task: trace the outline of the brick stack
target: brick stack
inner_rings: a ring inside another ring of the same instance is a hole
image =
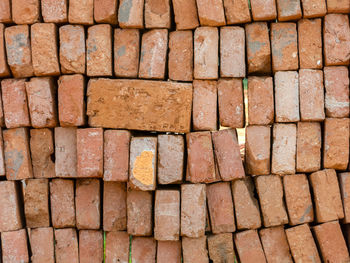
[[[244,262],[349,262],[350,234],[349,101],[350,28],[349,24],[350,0],[41,0],[1,0],[0,5],[0,224],[1,256],[4,263],[27,262],[87,263],[96,262],[171,263]]]

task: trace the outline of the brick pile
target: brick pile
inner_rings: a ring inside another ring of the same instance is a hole
[[[349,262],[350,235],[349,100],[350,30],[349,22],[350,0],[51,0],[0,0],[0,227],[1,257],[3,263],[30,262],[84,263],[101,262],[165,263],[282,262]],[[246,146],[242,159],[242,144]]]

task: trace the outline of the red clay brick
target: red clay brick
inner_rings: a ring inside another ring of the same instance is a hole
[[[112,27],[108,24],[102,24],[98,25],[92,26],[88,28],[88,36],[86,42],[87,51],[86,62],[86,70],[88,76],[112,76],[112,65],[113,61],[112,52]]]
[[[323,17],[327,12],[326,4],[326,0],[301,0],[302,4],[303,12],[303,17],[306,18]]]
[[[79,262],[82,263],[87,263],[102,262],[103,260],[103,250],[104,252],[103,243],[103,235],[102,231],[94,230],[80,230],[79,233]]]
[[[132,190],[128,190],[127,195],[127,230],[128,234],[135,236],[148,236],[152,235],[153,227],[153,216],[152,218],[153,212],[153,199],[152,192]]]
[[[207,241],[205,236],[197,238],[193,238],[183,237],[182,240],[183,262],[200,263],[208,263],[209,261],[207,247]]]
[[[243,262],[254,263],[252,262],[261,263],[265,263],[266,261],[264,253],[258,234],[257,230],[247,230],[245,231],[236,233],[234,236],[234,240],[240,261]]]
[[[159,184],[168,184],[181,183],[183,179],[184,161],[184,150],[185,145],[184,141],[184,137],[180,135],[176,135],[158,134],[158,157],[157,178]]]
[[[110,232],[107,232],[106,235],[105,256],[105,262],[108,263],[112,263],[116,262],[127,263],[129,262],[129,235],[125,232],[114,231]]]
[[[168,71],[169,79],[173,80],[188,81],[193,81],[193,36],[192,31],[174,31],[169,33],[169,42],[168,65]]]
[[[148,28],[170,28],[171,26],[171,22],[170,1],[168,0],[145,0],[144,13],[145,11],[144,17],[145,15],[145,27]]]
[[[303,69],[311,68],[312,69],[322,69],[323,62],[322,51],[322,30],[321,19],[303,19],[298,21],[298,44],[299,52],[300,68]]]
[[[122,28],[143,28],[143,22],[144,18],[143,14],[144,6],[144,0],[137,0],[133,1],[125,0],[120,0],[118,14],[118,18],[119,26]]]
[[[156,241],[152,238],[154,237],[135,237],[132,239],[131,248],[131,261],[137,263],[141,262],[146,263],[152,263],[156,261]]]
[[[17,24],[33,24],[37,22],[39,22],[40,16],[40,1],[38,0],[11,0],[12,14],[12,18],[14,23]]]
[[[33,176],[32,166],[29,145],[28,130],[25,128],[17,128],[15,129],[8,129],[3,131],[4,146],[6,175],[7,180],[20,180],[34,177]]]
[[[343,207],[344,209],[344,219],[342,223],[349,223],[350,221],[350,199],[348,194],[350,189],[350,183],[349,179],[350,173],[346,172],[347,173],[340,173],[338,176],[339,183],[342,200]]]
[[[265,125],[272,124],[274,120],[274,98],[273,81],[272,77],[258,77],[252,76],[254,77],[248,77],[248,121],[249,125]]]
[[[103,177],[104,181],[115,181],[124,182],[128,181],[129,155],[129,147],[130,143],[131,135],[130,131],[124,130],[106,130],[104,133],[104,173]]]
[[[335,170],[331,169],[327,169],[312,173],[309,177],[312,187],[314,199],[315,207],[315,213],[317,222],[320,223],[339,219],[344,218],[344,213],[342,204],[340,191],[337,176]]]
[[[157,244],[157,263],[169,263],[167,262],[181,263],[181,258],[182,260],[181,253],[181,241],[158,241]]]
[[[239,24],[251,22],[251,18],[249,5],[248,0],[240,0],[236,1],[234,0],[224,0],[223,3],[225,11],[226,21],[228,25],[233,24]]]
[[[105,181],[103,189],[103,231],[115,231],[126,230],[127,226],[127,203],[126,198],[127,200],[126,183],[112,182]]]
[[[76,209],[76,223],[78,229],[100,229],[100,202],[101,204],[100,197],[100,181],[97,179],[80,179],[76,181],[75,205]]]
[[[272,68],[274,72],[284,70],[297,70],[299,65],[298,64],[298,37],[295,23],[271,23],[271,37],[272,59]]]
[[[197,4],[198,14],[201,26],[222,26],[226,24],[224,10],[223,4],[222,0],[197,0],[196,2]]]
[[[0,77],[7,77],[10,75],[10,71],[7,63],[6,52],[5,33],[5,25],[0,23]],[[0,21],[1,19],[1,2],[0,4]],[[17,49],[16,48],[16,53],[19,53]]]
[[[77,73],[84,74],[85,72],[86,59],[85,44],[85,36],[84,27],[80,25],[64,25],[59,28],[59,36],[60,40],[59,53],[59,57],[61,68],[63,74]]]
[[[301,8],[300,4],[300,0],[277,0],[277,4],[278,18],[279,21],[283,21],[296,20],[301,18],[302,16]]]
[[[54,79],[45,77],[43,78],[32,78],[27,82],[25,83],[28,102],[29,111],[30,115],[31,123],[34,128],[43,128],[48,127],[48,128],[57,126],[58,122],[57,119],[56,94],[56,90],[54,82]]]
[[[69,23],[73,24],[92,25],[94,21],[93,18],[93,5],[94,0],[69,0],[69,6],[68,19]]]
[[[0,176],[2,176],[6,175],[5,164],[4,147],[3,137],[2,132],[2,128],[0,128]]]
[[[0,4],[0,23],[12,23],[11,9],[11,5],[10,0],[2,0]]]
[[[218,79],[218,44],[219,40],[218,29],[214,27],[200,27],[195,30],[194,35],[194,78],[199,79]]]
[[[54,248],[54,233],[53,228],[49,227],[44,227],[46,228],[39,228],[31,229],[29,233],[30,246],[32,254],[31,258],[31,262],[38,263],[54,263],[55,261]]]
[[[117,14],[118,0],[94,0],[94,19],[96,23],[103,23],[112,24],[114,25],[118,23],[117,16]]]
[[[26,263],[30,262],[29,259],[27,241],[27,233],[25,229],[20,229],[20,230],[8,232],[1,232],[1,237],[2,257],[2,261],[5,263],[10,262],[8,263],[15,262],[21,262]]]
[[[52,225],[54,228],[58,228],[75,227],[76,223],[75,214],[74,191],[74,181],[65,179],[53,179],[50,183],[50,195],[51,215]]]
[[[1,198],[0,207],[0,230],[1,232],[18,230],[23,227],[22,211],[19,194],[19,187],[16,182],[12,181],[0,181],[0,194]]]
[[[210,259],[214,262],[227,262],[229,263],[237,261],[236,258],[234,250],[232,233],[222,233],[224,234],[210,235],[207,239],[208,243],[209,255]]]
[[[349,117],[349,73],[347,68],[342,66],[336,67],[325,67],[324,70],[325,97],[325,108],[327,117],[333,117],[338,118]]]
[[[77,173],[78,177],[103,177],[103,128],[86,128],[84,129],[77,129]]]
[[[6,128],[16,128],[26,126],[31,126],[29,115],[27,100],[25,86],[25,79],[5,79],[1,81],[2,98],[5,121]]]
[[[49,23],[66,23],[67,21],[67,0],[41,0],[41,9],[42,15],[44,22]]]
[[[325,16],[324,21],[323,34],[324,48],[325,66],[340,65],[349,65],[350,61],[350,32],[349,19],[347,15],[337,14],[329,14]]]
[[[139,66],[140,37],[140,32],[136,29],[122,29],[116,28],[114,31],[114,74],[118,77],[127,77],[136,78],[138,74]]]
[[[327,9],[328,13],[349,13],[350,11],[350,5],[349,1],[345,0],[327,0]]]
[[[349,159],[349,119],[347,118],[340,119],[332,118],[326,118],[324,124],[324,137],[323,160],[323,164],[324,168],[330,168],[340,170],[346,170],[348,165]]]
[[[173,0],[172,3],[175,17],[174,17],[176,25],[176,29],[179,30],[193,29],[199,26],[197,10],[196,1],[194,0]]]
[[[76,137],[77,129],[73,128],[55,127],[55,171],[57,177],[67,177],[71,178],[73,177],[77,177],[77,135]]]
[[[255,21],[275,20],[277,17],[276,4],[275,0],[251,0],[251,7],[253,19]]]
[[[297,141],[296,164],[296,172],[313,172],[321,169],[321,147],[322,143],[321,132],[321,128],[320,123],[314,122],[298,122],[297,127]]]
[[[196,238],[204,236],[205,232],[206,216],[206,185],[202,184],[182,184],[181,187],[181,236]]]
[[[79,263],[79,259],[78,240],[76,230],[72,228],[66,228],[64,229],[55,229],[54,233],[55,239],[55,258],[57,263]]]

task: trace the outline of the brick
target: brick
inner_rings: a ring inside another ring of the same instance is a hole
[[[198,12],[199,19],[201,26],[222,26],[226,24],[224,10],[223,4],[222,0],[196,0]],[[207,8],[210,6],[212,8]]]
[[[186,134],[187,148],[187,157],[189,181],[193,183],[198,183],[203,182],[207,183],[212,182],[216,180],[216,173],[215,168],[213,148],[212,144],[212,140],[210,132],[197,132],[193,133]]]
[[[245,229],[256,229],[261,227],[261,221],[259,205],[257,200],[254,196],[254,184],[250,176],[243,179],[236,180],[231,183],[233,200],[234,201],[234,205],[236,220],[236,225],[238,230]]]
[[[157,190],[155,194],[154,215],[154,239],[162,241],[174,241],[179,240],[180,228],[180,192],[176,190]]]
[[[22,204],[20,202],[20,191],[19,187],[16,182],[12,181],[0,181],[0,194],[1,198],[0,207],[0,230],[1,232],[18,230],[23,227],[22,212],[22,207],[21,209]]]
[[[105,130],[104,133],[104,172],[103,177],[104,181],[115,181],[124,182],[128,181],[129,157],[129,147],[130,143],[131,135],[130,131],[124,130]]]
[[[270,174],[271,146],[271,131],[270,127],[264,126],[247,126],[246,129],[246,134],[245,147],[246,151],[245,160],[245,164],[247,173],[251,175],[265,175]]]
[[[99,128],[86,128],[84,129],[78,129],[76,135],[77,133],[77,173],[78,177],[103,177],[103,129]]]
[[[66,23],[67,21],[67,0],[41,0],[41,10],[43,19],[45,23]]]
[[[184,148],[185,146],[184,137],[180,135],[159,134],[157,138],[158,144],[158,159],[157,178],[159,184],[168,184],[181,183],[183,179],[184,161]]]
[[[294,174],[296,169],[295,167],[296,160],[295,162],[296,154],[296,124],[275,124],[273,127],[273,134],[272,155],[271,172],[274,174]]]
[[[349,253],[338,221],[332,221],[334,222],[329,222],[319,225],[313,227],[313,231],[316,238],[317,242],[322,258],[324,262],[346,262],[350,260]]]
[[[296,20],[301,18],[302,17],[302,13],[301,9],[300,0],[291,0],[293,1],[287,0],[278,0],[276,1],[277,3],[278,19],[279,21],[283,21]]]
[[[85,36],[84,27],[80,25],[64,25],[59,28],[59,36],[60,40],[59,51],[59,60],[61,68],[62,74],[66,74],[77,73],[84,74],[85,72],[86,59],[85,44]]]
[[[191,31],[174,31],[169,33],[169,42],[168,65],[168,75],[169,79],[173,80],[186,81],[193,81],[193,36]]]
[[[166,263],[168,262],[181,263],[181,258],[182,260],[181,253],[181,241],[158,241],[157,244],[157,263]]]
[[[251,0],[251,9],[254,22],[255,21],[275,20],[277,17],[276,3],[275,0]]]
[[[80,179],[76,181],[75,205],[76,211],[76,223],[78,229],[100,229],[100,205],[101,201],[100,200],[100,181],[97,179]]]
[[[31,261],[31,262],[38,263],[54,263],[55,261],[54,248],[54,233],[53,228],[49,227],[45,227],[43,228],[39,228],[31,229],[29,233],[30,247],[32,252]]]
[[[144,13],[145,27],[148,28],[170,28],[171,26],[170,0],[145,0]]]
[[[77,177],[77,135],[76,137],[77,130],[76,128],[72,128],[56,127],[55,130],[55,172],[57,177],[68,177],[72,178]]]
[[[118,22],[117,18],[117,14],[118,0],[94,0],[94,19],[96,23],[103,23],[116,25]]]
[[[348,68],[341,66],[336,67],[325,67],[324,70],[325,99],[325,109],[327,117],[333,117],[338,118],[349,117],[349,85]]]
[[[321,169],[321,146],[322,145],[321,128],[320,123],[314,122],[298,122],[297,127],[297,141],[296,164],[296,172],[313,172]]]
[[[10,0],[3,0],[5,1],[1,1],[0,6],[0,23],[12,23],[11,7]]]
[[[208,236],[208,240],[207,238],[208,243],[209,255],[210,259],[214,262],[228,262],[232,263],[235,262],[236,258],[234,250],[232,233],[222,233],[224,234],[220,234]]]
[[[31,123],[34,128],[43,128],[48,127],[48,128],[57,126],[58,122],[57,120],[56,93],[56,88],[54,83],[54,79],[45,77],[43,78],[31,78],[30,81],[25,83],[28,102],[28,106],[30,115]]]
[[[321,19],[303,19],[298,21],[298,44],[299,52],[300,68],[303,69],[311,68],[312,69],[322,69],[323,62],[322,47],[322,40]]]
[[[79,262],[81,263],[85,263],[102,262],[103,260],[103,250],[104,252],[103,243],[103,235],[102,231],[94,230],[80,230],[79,233]]]
[[[182,184],[181,187],[181,236],[196,238],[204,236],[205,232],[206,214],[206,186],[203,184]]]
[[[305,224],[290,228],[285,230],[286,235],[293,258],[295,262],[305,262],[309,261],[317,263],[321,263],[317,248],[308,224]]]
[[[344,210],[344,219],[342,223],[349,223],[350,221],[350,200],[348,195],[350,188],[350,184],[349,177],[350,173],[346,172],[347,173],[340,173],[338,176],[339,183],[341,195],[342,202]]]
[[[56,229],[54,230],[55,242],[55,258],[57,263],[79,263],[79,259],[78,240],[76,230],[72,228],[66,228],[64,229]]]
[[[20,230],[8,232],[1,232],[1,238],[2,256],[2,260],[4,263],[11,262],[21,262],[25,263],[30,262],[29,259],[27,243],[27,233],[25,229],[20,229]]]
[[[17,24],[33,24],[39,21],[40,17],[40,1],[38,0],[11,0],[12,14],[12,18],[14,23]]]
[[[124,77],[137,78],[139,67],[140,40],[140,34],[139,30],[135,29],[122,29],[116,28],[114,31],[114,74],[118,77]]]
[[[194,80],[193,85],[193,96],[192,117],[193,129],[198,131],[203,130],[216,130],[217,128],[217,81],[199,80]]]
[[[350,11],[350,3],[346,0],[327,0],[327,9],[328,13],[349,13]]]
[[[17,128],[15,129],[8,129],[3,131],[5,161],[6,175],[7,180],[20,180],[30,178],[34,177],[33,176],[32,166],[30,153],[29,144],[28,132],[26,128]]]
[[[29,179],[26,183],[24,190],[24,210],[26,221],[26,226],[30,228],[45,227],[50,227],[49,202],[48,198],[49,194],[49,184],[48,179]]]
[[[127,199],[126,185],[125,183],[113,182],[104,181],[103,194],[103,231],[115,231],[126,230],[127,226],[127,204],[126,197]]]
[[[299,111],[299,81],[298,72],[293,71],[281,72],[275,72],[275,112],[276,122],[296,122],[300,120]]]
[[[349,159],[349,119],[347,118],[340,119],[332,118],[326,118],[324,124],[324,137],[323,160],[323,164],[324,168],[330,168],[340,170],[346,170],[348,165]]]
[[[243,28],[239,27],[221,27],[220,30],[220,77],[234,77],[241,78],[245,77],[246,68],[245,63],[245,32]]]
[[[90,116],[89,121],[90,126],[136,130],[140,130],[163,131],[185,133],[190,131],[192,99],[192,85],[188,83],[181,83],[138,80],[123,80],[95,79],[90,81],[87,93],[88,100],[87,111],[87,115]],[[141,96],[135,96],[135,94],[144,94]],[[126,95],[129,100],[124,100]]]
[[[60,228],[75,227],[76,223],[75,214],[74,189],[74,180],[58,179],[53,179],[50,183],[50,196],[51,214],[52,226],[55,228]]]
[[[116,262],[127,263],[129,262],[129,236],[126,232],[118,231],[111,231],[113,232],[108,232],[106,233],[105,258],[105,262],[108,263],[112,263]]]
[[[233,0],[224,0],[223,3],[225,11],[226,21],[228,25],[233,24],[239,24],[251,22],[251,17],[249,9],[249,4],[247,0],[241,0],[237,1]]]
[[[92,25],[94,21],[93,18],[93,0],[69,0],[69,5],[68,20],[70,24]]]
[[[31,26],[31,44],[32,52],[33,68],[35,76],[55,76],[60,74],[59,61],[58,63],[57,38],[57,28],[55,24],[51,23],[38,23]]]
[[[298,70],[298,44],[297,39],[298,37],[295,23],[271,23],[271,38],[272,60],[272,68],[274,72],[278,71],[287,70]]]
[[[208,253],[207,248],[207,241],[205,236],[197,238],[193,238],[183,237],[182,240],[183,262],[200,263],[209,263]]]
[[[257,73],[271,73],[271,51],[270,47],[269,30],[266,22],[256,22],[254,23],[246,24],[245,27],[246,38],[247,60],[248,74]]]
[[[2,98],[5,121],[6,128],[15,128],[27,126],[31,126],[29,115],[28,106],[25,87],[25,79],[5,79],[1,81]]]
[[[135,237],[132,239],[131,246],[131,261],[137,263],[141,262],[148,263],[152,263],[156,261],[156,241],[151,237]]]
[[[218,48],[219,48],[218,44],[219,38],[218,33],[218,29],[214,27],[200,27],[195,30],[194,35],[194,78],[199,79],[214,79],[218,78]]]
[[[88,28],[88,36],[86,42],[87,52],[86,61],[86,70],[88,76],[112,76],[112,27],[108,24],[103,24],[99,25],[92,26]]]
[[[265,125],[272,124],[274,120],[274,98],[273,81],[272,77],[258,77],[254,76],[252,77],[248,77],[248,121],[249,125]]]
[[[262,263],[266,262],[266,261],[264,253],[258,234],[257,230],[247,230],[245,231],[236,233],[234,236],[234,240],[240,261],[243,262],[257,262]]]
[[[283,189],[282,180],[279,175],[270,175],[268,176],[261,176],[257,177],[255,181],[260,203],[264,226],[267,227],[282,225],[288,223],[288,216],[285,207],[283,199]]]
[[[195,0],[176,0],[172,1],[174,13],[174,18],[176,25],[176,29],[179,30],[194,29],[199,26],[199,25],[196,2]]]
[[[339,186],[337,176],[335,170],[330,169],[326,169],[313,173],[309,176],[312,188],[314,198],[315,210],[316,219],[319,224],[325,222],[339,219],[344,218],[344,215]]]
[[[164,79],[166,62],[167,51],[168,33],[166,29],[154,29],[147,32],[142,35],[142,40],[141,49],[140,62],[138,76],[139,78],[152,79]],[[157,53],[157,56],[153,55]]]
[[[2,176],[6,175],[5,164],[4,146],[2,131],[2,128],[0,128],[0,176]]]
[[[7,63],[6,52],[5,33],[5,25],[0,23],[0,77],[7,77],[10,75],[10,71]],[[1,2],[0,7],[0,21],[1,19],[1,4],[4,2]],[[17,52],[18,54],[18,50],[16,50]]]
[[[211,133],[212,137],[215,155],[215,159],[217,163],[220,173],[221,179],[224,181],[229,181],[240,178],[244,178],[245,174],[243,165],[240,154],[240,149],[239,144],[237,138],[236,131],[231,129],[226,129]]]
[[[144,0],[137,0],[133,1],[125,0],[120,0],[118,12],[118,18],[119,26],[122,28],[142,28],[144,27],[143,22],[144,18],[143,14],[144,6]]]
[[[283,226],[278,227],[266,228],[259,230],[259,234],[266,258],[267,262],[293,262],[290,252],[289,246]]]
[[[325,66],[342,65],[349,65],[350,61],[350,32],[349,19],[347,15],[337,14],[329,14],[325,16],[324,21],[323,34],[324,48]]]
[[[128,234],[135,236],[152,236],[153,225],[152,223],[153,221],[152,217],[153,213],[153,199],[152,192],[141,191],[133,190],[128,190],[127,195],[127,230]]]
[[[326,0],[301,0],[302,4],[303,12],[303,17],[306,18],[322,17],[327,13],[326,4]]]

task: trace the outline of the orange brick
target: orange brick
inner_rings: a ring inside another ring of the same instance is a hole
[[[144,8],[144,0],[137,0],[133,1],[125,0],[120,0],[119,8],[118,13],[118,18],[119,26],[122,28],[142,28],[144,27],[143,22],[144,18],[143,14]]]
[[[12,22],[11,7],[10,0],[4,0],[0,2],[0,23],[10,23]]]
[[[243,262],[260,262],[262,263],[267,262],[266,261],[263,249],[259,238],[258,233],[256,230],[247,230],[245,231],[236,233],[234,236],[234,240],[240,261]]]
[[[103,261],[104,254],[103,241],[103,235],[102,231],[94,230],[80,230],[79,233],[79,262],[82,263],[98,262]]]
[[[107,232],[106,235],[105,256],[105,262],[108,263],[113,263],[113,261],[122,262],[128,262],[129,260],[129,246],[130,248],[129,241],[129,236],[126,232],[118,231],[113,231],[111,232]]]
[[[126,197],[127,199],[126,185],[125,183],[113,182],[104,181],[103,194],[103,231],[117,231],[126,230],[127,226],[127,207],[126,209],[127,204]]]
[[[41,0],[41,9],[42,15],[44,22],[49,23],[66,23],[67,21],[67,0]]]
[[[228,25],[233,24],[239,24],[251,22],[251,18],[249,4],[247,0],[237,0],[239,1],[231,0],[224,0],[223,3],[225,11],[226,21]]]
[[[93,10],[94,0],[69,0],[69,6],[68,19],[69,23],[74,24],[91,25],[94,23],[93,16]]]
[[[7,232],[3,232],[2,231],[1,236],[2,258],[3,262],[30,262],[29,259],[27,240],[27,233],[26,229],[19,229],[21,230]]]
[[[345,0],[327,0],[327,9],[328,13],[349,13],[350,11],[350,5],[349,1]]]
[[[94,0],[94,19],[96,23],[101,23],[112,24],[114,25],[118,23],[117,16],[117,14],[118,0]]]
[[[4,25],[0,23],[0,77],[6,77],[10,75],[9,67],[8,66],[6,57],[6,53],[5,36],[5,27]],[[1,5],[0,7],[0,16],[1,14]],[[15,51],[18,52],[18,50]]]
[[[37,22],[39,22],[40,16],[40,1],[38,0],[11,0],[12,12],[12,18],[14,23],[17,24],[33,24]]]
[[[197,0],[196,2],[197,4],[198,14],[201,26],[222,26],[226,24],[224,11],[223,2],[222,0]]]
[[[56,262],[65,263],[79,263],[78,237],[77,236],[76,229],[70,228],[67,228],[63,229],[56,229],[54,230],[55,242],[55,256]]]
[[[300,0],[276,0],[277,2],[278,19],[279,21],[283,21],[296,20],[301,18],[302,16],[301,8],[300,4]]]
[[[145,0],[144,13],[145,11],[144,17],[145,15],[145,27],[148,28],[170,28],[171,26],[170,0]]]
[[[251,7],[253,19],[255,21],[275,20],[277,17],[276,4],[275,0],[251,0]]]
[[[327,12],[326,4],[326,0],[301,0],[302,3],[303,13],[304,18],[310,18],[319,17],[323,17]]]
[[[195,0],[173,0],[172,3],[175,17],[176,29],[179,30],[193,29],[199,26],[198,18],[196,2]]]

